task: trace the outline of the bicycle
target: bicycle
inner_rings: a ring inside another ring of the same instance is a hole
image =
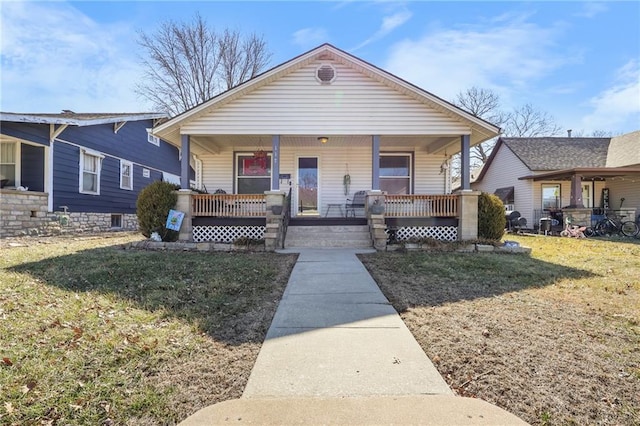
[[[618,217],[615,214],[607,213],[605,218],[599,221],[595,226],[596,235],[608,237],[615,234],[621,234],[628,237],[632,237],[639,233],[640,228],[634,221],[621,221],[625,216]]]

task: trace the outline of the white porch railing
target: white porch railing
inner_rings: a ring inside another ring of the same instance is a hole
[[[263,194],[194,194],[192,197],[192,216],[231,217],[266,217],[266,196]]]
[[[386,195],[385,200],[385,217],[458,217],[458,195]]]

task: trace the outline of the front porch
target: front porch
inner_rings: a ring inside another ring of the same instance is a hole
[[[241,239],[264,240],[268,251],[284,247],[288,225],[343,226],[368,225],[371,238],[371,246],[384,250],[388,242],[400,242],[417,238],[431,238],[450,241],[475,238],[474,232],[477,228],[477,192],[465,191],[455,194],[428,195],[424,194],[406,195],[394,195],[379,191],[367,191],[363,208],[354,216],[337,216],[325,217],[318,212],[314,215],[307,214],[292,218],[295,207],[290,204],[291,195],[282,191],[269,191],[262,194],[202,194],[181,190],[179,194],[179,210],[186,212],[179,238],[184,241],[230,243]]]

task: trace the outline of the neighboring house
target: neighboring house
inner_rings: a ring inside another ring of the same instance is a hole
[[[503,137],[498,140],[492,153],[477,179],[472,185],[473,189],[498,194],[509,210],[516,210],[526,219],[530,228],[538,227],[540,218],[549,217],[561,220],[567,212],[584,224],[599,219],[607,208],[625,216],[625,220],[635,220],[640,210],[640,130],[625,135],[609,138],[557,137],[516,138]]]
[[[1,224],[0,237],[30,234],[44,234],[66,230],[85,231],[101,231],[113,229],[137,229],[136,202],[139,191],[153,181],[161,179],[179,181],[180,169],[179,150],[149,133],[155,124],[167,117],[163,114],[152,113],[96,114],[80,114],[67,111],[59,114],[0,113],[0,184]]]
[[[449,239],[472,237],[478,234],[474,215],[470,213],[466,227],[459,222],[464,215],[460,194],[451,194],[447,164],[452,154],[462,151],[462,157],[467,166],[463,173],[462,186],[465,194],[469,193],[469,147],[498,135],[499,128],[462,110],[432,94],[329,44],[324,44],[274,68],[177,116],[154,128],[154,134],[186,152],[194,154],[202,162],[195,179],[212,194],[216,190],[227,194],[196,195],[182,208],[194,218],[187,218],[184,238],[197,241],[225,238],[219,235],[228,225],[241,226],[243,217],[252,217],[255,228],[250,234],[256,238],[264,236],[269,193],[286,194],[291,189],[291,209],[285,209],[297,223],[306,218],[331,219],[344,218],[346,200],[360,190],[370,192],[368,204],[385,199],[385,224],[408,235],[441,237]],[[428,227],[453,226],[453,232],[429,234]],[[186,161],[183,156],[182,188],[188,188],[190,179],[185,174]],[[363,209],[355,212],[360,217],[368,213]]]

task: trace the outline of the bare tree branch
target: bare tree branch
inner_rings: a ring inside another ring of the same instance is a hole
[[[142,62],[145,68],[144,79],[136,88],[137,93],[152,102],[156,109],[175,115],[210,99],[222,91],[230,89],[255,76],[266,67],[271,57],[265,41],[254,34],[244,38],[239,31],[225,30],[221,35],[215,32],[198,13],[191,23],[164,22],[155,33],[149,34],[140,31],[138,41],[145,53]]]
[[[546,112],[536,109],[530,104],[525,104],[524,106],[517,108],[510,114],[505,124],[504,135],[512,137],[527,137],[550,136],[557,136],[562,133],[562,129],[551,115]]]

